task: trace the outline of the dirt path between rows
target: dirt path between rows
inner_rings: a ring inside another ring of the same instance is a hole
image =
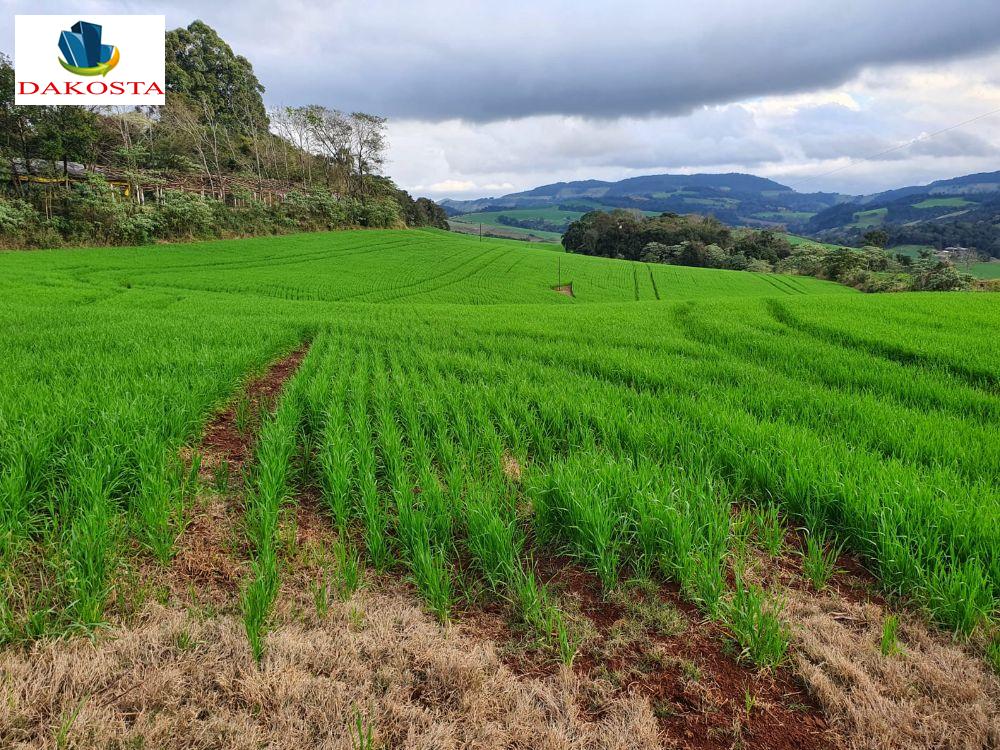
[[[216,415],[206,426],[202,443],[202,470],[211,469],[225,461],[235,475],[239,475],[248,459],[252,458],[252,447],[256,437],[256,430],[240,427],[241,398],[245,400],[251,425],[257,426],[263,414],[272,410],[286,381],[295,373],[308,352],[309,344],[304,344],[291,353],[276,362],[261,376],[250,382],[243,393],[232,401],[224,410]]]
[[[168,574],[169,587],[174,591],[197,591],[199,598],[208,599],[221,606],[235,606],[239,587],[245,576],[247,553],[241,529],[242,507],[237,507],[246,471],[250,469],[257,432],[262,418],[273,409],[287,380],[294,375],[307,353],[310,345],[304,344],[270,366],[265,373],[254,379],[221,411],[210,420],[204,431],[200,449],[200,483],[205,489],[199,497],[199,505],[184,533],[179,540],[177,553]]]

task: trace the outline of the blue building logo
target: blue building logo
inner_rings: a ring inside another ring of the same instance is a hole
[[[102,26],[92,23],[79,21],[68,30],[60,33],[59,48],[63,55],[58,62],[69,72],[83,76],[105,76],[118,64],[120,57],[118,47],[111,45],[102,44]]]

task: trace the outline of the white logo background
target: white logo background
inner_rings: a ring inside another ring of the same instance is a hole
[[[144,95],[149,86],[155,83],[165,92],[165,17],[161,15],[16,15],[15,20],[15,105],[163,105],[165,96],[156,94]],[[105,76],[79,76],[64,69],[58,61],[62,54],[59,48],[60,33],[79,21],[91,22],[102,26],[102,43],[117,46],[120,52],[120,63]],[[79,90],[85,91],[89,82],[143,82],[139,94],[133,94],[131,86],[126,86],[127,93],[119,95],[108,93],[101,94],[63,95],[21,94],[21,82],[34,82],[42,89],[51,81],[63,90],[67,82],[76,83]]]

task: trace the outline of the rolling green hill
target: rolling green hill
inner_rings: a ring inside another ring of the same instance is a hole
[[[565,210],[554,207],[529,209],[514,209],[478,212],[453,217],[448,221],[453,230],[468,234],[477,234],[481,224],[486,235],[558,243],[569,224],[583,215],[585,210]],[[650,215],[656,215],[656,211],[641,212]],[[581,209],[587,207],[577,205]]]
[[[374,576],[405,576],[428,611],[445,623],[465,615],[467,590],[515,621],[553,658],[570,665],[581,642],[539,559],[580,568],[605,601],[639,575],[655,586],[670,582],[699,614],[733,634],[750,664],[773,667],[785,661],[789,637],[780,627],[765,645],[756,629],[740,630],[737,610],[752,513],[768,513],[778,541],[786,538],[785,522],[822,546],[834,538],[862,559],[887,591],[910,597],[952,632],[971,633],[996,614],[1000,595],[1000,434],[1000,354],[983,339],[1000,328],[1000,296],[982,293],[867,295],[811,278],[666,266],[560,253],[519,242],[473,239],[441,231],[371,230],[168,246],[0,254],[0,354],[6,366],[0,385],[0,558],[5,574],[0,623],[0,646],[82,629],[120,615],[121,602],[150,598],[149,576],[167,576],[191,532],[229,522],[214,553],[238,576],[220,596],[242,624],[249,648],[231,651],[250,668],[269,651],[279,595],[304,585],[296,512],[309,510],[313,532],[336,533],[343,560],[364,561]],[[204,426],[219,413],[255,436],[237,482],[218,463],[197,473]],[[279,398],[255,418],[243,405],[245,382],[291,352],[299,353]],[[178,598],[167,588],[157,598],[191,603],[203,579],[186,578]],[[763,588],[753,617],[777,624]]]
[[[893,190],[870,196],[850,196],[826,193],[803,194],[774,181],[744,174],[652,175],[611,182],[592,180],[558,183],[500,197],[463,201],[445,200],[441,202],[459,231],[478,233],[480,221],[492,232],[511,237],[557,242],[568,216],[594,210],[630,209],[649,213],[708,214],[733,227],[781,226],[794,233],[841,245],[861,247],[864,233],[872,228],[887,228],[892,245],[964,246],[1000,258],[1000,231],[996,220],[1000,213],[1000,172],[974,175]]]
[[[1000,172],[968,175],[968,176],[898,189],[870,196],[858,197],[820,211],[805,223],[801,231],[821,239],[853,245],[861,244],[865,230],[881,226],[889,232],[891,245],[911,245],[936,247],[959,246],[974,248],[985,255],[1000,257],[1000,233],[997,229],[1000,212]]]
[[[538,210],[557,219],[567,213],[624,208],[655,214],[666,212],[711,214],[733,226],[782,224],[800,227],[817,213],[837,203],[842,197],[835,194],[801,194],[774,181],[746,174],[696,174],[692,175],[653,175],[630,178],[616,182],[592,180],[558,183],[500,197],[465,201],[445,200],[441,202],[455,221],[474,223],[487,213],[498,213],[518,220],[517,214],[526,210]],[[525,233],[531,230],[554,231],[561,221],[554,221],[550,227],[525,227]],[[549,238],[535,231],[536,238]]]
[[[929,198],[917,203],[912,204],[913,208],[921,209],[940,208],[942,207],[955,208],[978,205],[975,201],[971,201],[960,197],[951,197],[949,198]]]

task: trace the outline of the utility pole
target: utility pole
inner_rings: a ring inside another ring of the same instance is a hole
[[[561,255],[557,259],[557,286],[562,287],[561,280]]]
[[[483,227],[482,223],[480,221],[479,228],[479,237],[481,243],[483,236],[482,226]]]

